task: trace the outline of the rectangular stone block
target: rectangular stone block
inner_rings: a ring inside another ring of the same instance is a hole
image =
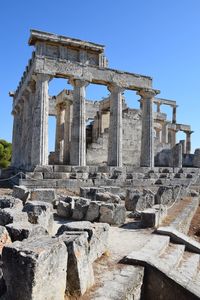
[[[35,201],[33,200],[39,201],[43,201],[51,203],[56,199],[56,194],[55,190],[50,188],[49,189],[45,189],[41,188],[39,189],[35,189],[31,190],[30,195],[30,200]]]
[[[3,248],[2,258],[3,262],[3,272],[7,288],[6,299],[19,300],[43,300],[47,299],[56,300],[64,300],[66,284],[67,260],[68,257],[65,244],[57,239],[44,236],[25,240],[22,242],[15,242],[11,245]]]

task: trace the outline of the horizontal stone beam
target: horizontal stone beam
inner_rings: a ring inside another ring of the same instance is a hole
[[[51,75],[54,77],[68,78],[73,77],[90,82],[90,83],[106,85],[113,84],[117,85],[126,89],[135,90],[139,90],[145,88],[152,88],[152,78],[147,76],[140,75],[116,70],[107,68],[103,68],[85,65],[78,63],[65,60],[57,59],[58,60],[48,58],[46,57],[36,56],[35,67],[35,73],[42,73]]]
[[[171,100],[160,98],[155,98],[154,101],[154,103],[159,103],[165,105],[174,106],[172,107],[177,107],[176,102],[177,101]]]
[[[191,126],[190,125],[180,124],[176,124],[176,129],[182,131],[191,131]]]

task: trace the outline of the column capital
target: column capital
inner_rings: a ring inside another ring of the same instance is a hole
[[[190,135],[195,132],[193,131],[185,131],[183,132],[187,135]]]
[[[85,86],[86,87],[89,83],[89,82],[83,79],[71,77],[68,81],[73,87],[80,87],[80,88]]]
[[[66,102],[60,102],[56,104],[56,108],[61,111],[62,109],[63,111],[66,107]]]
[[[40,81],[50,81],[52,77],[51,75],[47,74],[40,73],[36,73],[36,74],[32,76],[32,77],[35,82]]]
[[[114,92],[119,93],[124,93],[122,92],[126,89],[116,84],[109,84],[107,87],[107,89],[112,93],[116,93]]]
[[[160,91],[158,90],[144,88],[144,89],[139,90],[137,93],[137,95],[139,95],[144,99],[150,98],[154,98],[155,96],[156,95],[160,93]]]

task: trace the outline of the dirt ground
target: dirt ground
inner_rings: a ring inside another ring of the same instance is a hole
[[[196,241],[200,242],[200,206],[199,206],[196,212],[196,213],[193,218],[191,223],[188,235],[195,239]]]
[[[0,188],[0,196],[8,195],[12,195],[12,189]]]

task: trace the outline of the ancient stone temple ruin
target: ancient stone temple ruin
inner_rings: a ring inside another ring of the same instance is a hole
[[[183,124],[178,124],[176,116],[177,105],[175,101],[160,98],[156,96],[161,92],[152,87],[152,77],[112,69],[108,68],[108,61],[104,53],[104,46],[97,44],[35,30],[31,30],[29,45],[34,46],[34,50],[16,91],[9,94],[13,97],[13,114],[14,118],[13,133],[13,149],[12,166],[26,170],[32,170],[38,165],[68,165],[77,166],[104,165],[120,167],[125,166],[146,167],[163,166],[170,167],[193,166],[198,165],[198,152],[191,156],[191,126]],[[87,101],[86,88],[89,84],[96,84],[105,85],[109,92],[109,96],[100,101]],[[56,96],[49,95],[48,90],[49,82],[54,78],[66,78],[72,87],[71,91],[65,89]],[[48,147],[48,115],[56,117],[55,151],[49,154]],[[130,109],[123,94],[125,90],[132,90],[137,92],[140,109]],[[166,114],[161,111],[163,105],[171,106],[172,110],[172,119],[168,120]],[[177,143],[176,137],[177,131],[183,131],[187,138]]]

